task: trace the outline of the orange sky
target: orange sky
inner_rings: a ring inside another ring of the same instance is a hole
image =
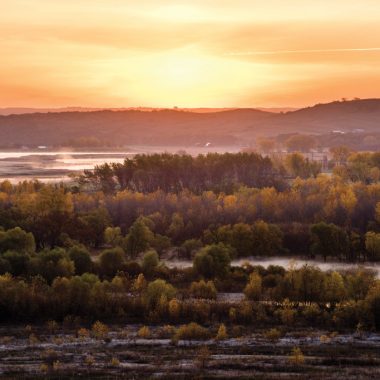
[[[380,0],[194,0],[190,1],[136,0],[0,0],[0,107],[14,106],[41,107],[82,106],[105,107],[152,106],[162,107],[301,106],[343,98],[364,97],[380,97]]]

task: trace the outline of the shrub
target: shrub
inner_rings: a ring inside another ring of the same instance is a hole
[[[144,326],[140,328],[137,333],[138,337],[145,339],[148,339],[151,335],[151,334],[150,330],[148,326]]]
[[[259,300],[261,299],[262,291],[262,279],[260,275],[256,272],[252,272],[250,276],[249,281],[244,290],[244,293],[247,298],[247,299],[254,300]]]
[[[82,339],[83,340],[87,338],[89,338],[90,334],[89,330],[85,328],[80,328],[77,332],[78,338]]]
[[[150,310],[155,308],[162,297],[166,298],[167,302],[168,301],[175,297],[176,290],[172,285],[161,279],[157,279],[149,284],[144,293],[144,299],[146,303]]]
[[[217,295],[217,291],[213,281],[209,281],[205,282],[206,281],[202,280],[198,282],[192,282],[190,289],[190,292],[193,297],[197,298],[212,299],[216,299]]]
[[[183,325],[178,328],[175,336],[177,340],[206,340],[210,338],[210,334],[208,330],[208,329],[205,328],[194,322],[192,322],[186,325]]]
[[[132,287],[133,291],[140,293],[141,292],[146,289],[147,285],[147,283],[143,274],[141,272],[135,280]]]
[[[281,336],[281,332],[277,329],[275,328],[271,328],[271,329],[266,332],[265,332],[264,336],[268,339],[272,341],[277,341],[279,340]]]
[[[304,356],[300,348],[298,347],[294,347],[291,352],[291,354],[289,358],[289,362],[294,365],[300,365],[304,364],[305,360]]]
[[[117,367],[121,364],[120,363],[119,359],[118,359],[114,357],[113,356],[110,362],[110,365],[113,367]]]
[[[178,300],[174,299],[172,299],[169,303],[168,307],[169,313],[169,315],[171,319],[176,320],[179,318],[181,310],[181,305]]]
[[[103,339],[107,338],[109,330],[107,326],[101,322],[100,321],[96,321],[92,326],[92,333],[96,339]]]
[[[227,330],[224,324],[221,324],[219,327],[217,334],[215,339],[218,340],[223,340],[228,339],[228,337]]]

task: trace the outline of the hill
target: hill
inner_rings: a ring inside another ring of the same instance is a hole
[[[360,129],[367,133],[380,132],[380,99],[366,99],[322,104],[298,110],[281,113],[268,112],[255,109],[231,109],[208,112],[193,112],[175,109],[149,110],[105,110],[81,112],[77,111],[40,113],[0,116],[0,140],[2,146],[13,145],[61,145],[70,140],[89,137],[119,145],[179,145],[183,146],[200,145],[210,142],[216,145],[247,145],[259,136],[292,133],[326,134],[334,130],[338,130],[347,132]]]

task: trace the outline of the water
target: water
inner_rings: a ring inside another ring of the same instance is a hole
[[[62,151],[43,149],[36,150],[0,151],[0,181],[7,179],[14,183],[25,180],[37,179],[46,182],[52,182],[67,181],[69,174],[93,169],[95,165],[100,165],[106,163],[122,163],[126,157],[130,157],[136,154],[148,153],[146,154],[167,152],[176,153],[179,151],[185,151],[190,155],[206,154],[210,152],[237,152],[241,149],[236,146],[216,147],[212,146],[206,147],[196,147],[162,146],[158,147],[150,146],[134,146],[127,149],[117,151],[95,151],[91,150],[85,151]]]
[[[324,271],[334,270],[337,271],[341,271],[360,268],[371,270],[375,272],[377,278],[380,278],[380,263],[372,263],[368,262],[357,264],[359,263],[331,262],[326,262],[317,260],[313,260],[277,257],[267,259],[254,257],[248,257],[243,259],[233,260],[231,264],[233,266],[243,266],[247,264],[254,266],[260,265],[266,268],[272,265],[281,266],[285,268],[296,267],[294,268],[299,268],[304,265],[308,265],[317,267]],[[177,260],[173,261],[168,261],[164,263],[171,268],[175,267],[180,268],[187,268],[192,266],[192,261],[184,260]]]
[[[133,155],[134,153],[130,151],[111,152],[99,151],[82,151],[84,152],[56,151],[10,151],[8,152],[0,152],[0,180],[8,179],[13,183],[25,180],[37,179],[46,182],[56,182],[69,180],[69,174],[93,169],[94,166],[103,164],[107,162],[122,163],[126,157]]]

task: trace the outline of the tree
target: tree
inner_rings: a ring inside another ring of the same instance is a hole
[[[304,364],[305,360],[304,356],[300,348],[298,347],[294,347],[291,352],[291,354],[289,358],[289,362],[292,364],[297,366],[302,365]]]
[[[229,339],[228,338],[228,336],[226,326],[223,324],[221,324],[218,329],[218,331],[215,339],[220,341],[221,340]]]
[[[43,251],[39,252],[36,258],[32,259],[30,263],[31,271],[33,275],[40,274],[50,283],[57,277],[61,276],[70,277],[75,273],[75,265],[73,261],[71,261],[67,253],[64,249],[60,248],[55,248],[50,250],[46,249]]]
[[[349,243],[349,239],[348,235],[345,230],[333,224],[327,224],[325,222],[321,222],[311,226],[312,239],[314,242],[312,246],[312,252],[319,255],[323,256],[324,260],[328,257],[337,257],[339,258],[347,256],[350,248]]]
[[[31,197],[24,202],[19,204],[21,211],[27,213],[27,220],[28,228],[33,234],[36,239],[37,245],[42,247],[47,246],[53,247],[57,245],[60,236],[68,225],[73,213],[73,208],[72,193],[66,192],[64,188],[45,185],[35,195],[35,197]]]
[[[233,225],[232,229],[231,244],[236,250],[237,256],[248,256],[252,255],[254,248],[254,241],[252,229],[248,224],[243,223],[239,223]]]
[[[221,243],[206,246],[197,253],[194,259],[193,264],[195,271],[206,278],[225,277],[229,271],[230,267],[231,259],[230,255],[231,253],[231,249]]]
[[[117,247],[117,248],[108,249],[103,251],[100,256],[99,260],[101,273],[106,276],[111,278],[115,276],[118,271],[122,270],[123,266],[125,263],[125,256],[124,252],[121,248]]]
[[[345,287],[344,280],[341,274],[335,271],[330,274],[325,275],[324,286],[324,294],[326,302],[329,302],[335,304],[342,301],[346,298],[346,291]]]
[[[137,219],[130,228],[127,236],[126,243],[126,252],[130,257],[134,258],[140,253],[144,251],[148,248],[150,243],[153,239],[153,234],[148,227],[144,224],[142,220]]]
[[[310,161],[309,159],[305,159],[302,154],[298,153],[294,153],[286,156],[285,161],[285,166],[290,175],[294,177],[307,178],[312,177],[310,176],[316,177],[321,171],[321,166],[318,162],[314,161]]]
[[[122,236],[120,227],[107,227],[104,232],[104,238],[105,242],[113,247],[120,246],[122,242]]]
[[[346,146],[336,146],[330,148],[330,152],[332,155],[335,165],[340,165],[338,166],[345,165],[347,162],[348,158],[352,152],[352,150]]]
[[[172,216],[172,220],[167,232],[167,233],[173,240],[174,241],[178,241],[183,233],[185,227],[184,223],[183,218],[179,213],[174,213]]]
[[[313,148],[316,146],[316,141],[314,137],[313,136],[305,135],[297,135],[299,134],[292,136],[287,140],[286,140],[285,144],[288,150],[293,152],[295,151],[304,152],[308,152]]]
[[[144,272],[145,273],[149,275],[158,267],[159,263],[159,257],[157,253],[154,249],[151,249],[144,253],[144,254],[142,262],[142,268]]]
[[[257,141],[258,149],[259,147],[260,152],[265,153],[269,153],[273,152],[276,146],[276,141],[272,139],[266,138],[259,138]]]
[[[90,272],[92,268],[92,262],[91,257],[88,251],[85,246],[81,245],[75,245],[68,250],[68,254],[70,258],[74,263],[75,267],[75,273],[78,275],[82,275],[83,273]]]
[[[247,298],[251,300],[260,300],[262,295],[262,279],[260,275],[256,272],[254,272],[250,274],[249,281],[244,290],[244,293]]]
[[[28,255],[24,253],[13,251],[6,251],[2,256],[2,258],[8,262],[10,266],[10,272],[11,274],[16,276],[25,275],[27,272],[27,270],[30,259],[29,255]]]
[[[373,320],[373,324],[376,329],[380,331],[380,283],[378,280],[369,290],[365,300],[366,306],[367,304],[372,315],[371,316]]]
[[[158,305],[159,300],[163,297],[168,301],[174,298],[176,293],[176,289],[172,285],[161,279],[158,279],[148,284],[143,296],[149,310],[155,309]]]
[[[380,233],[376,233],[372,231],[370,231],[365,234],[365,246],[366,250],[369,254],[369,259],[375,261],[380,259]]]
[[[81,216],[79,219],[81,223],[81,229],[82,229],[80,238],[88,244],[98,247],[103,243],[104,232],[107,227],[110,223],[110,217],[108,211],[104,207],[100,207],[86,214]]]
[[[35,250],[35,242],[34,237],[32,233],[28,233],[23,230],[19,227],[15,227],[17,228],[10,229],[6,231],[0,231],[0,253],[5,252],[9,250],[15,251],[21,253],[25,253],[32,254]]]
[[[202,242],[198,239],[188,239],[181,245],[181,249],[185,254],[187,258],[191,258],[193,254],[199,250],[203,246]]]
[[[206,281],[202,280],[198,282],[192,282],[191,286],[190,287],[190,292],[193,297],[197,298],[212,299],[216,299],[217,295],[217,291],[215,285],[213,281],[209,281],[205,282]]]
[[[253,255],[261,256],[266,257],[275,255],[280,253],[283,249],[282,244],[283,236],[282,232],[277,225],[269,224],[261,220],[254,223],[252,227],[252,251]]]

